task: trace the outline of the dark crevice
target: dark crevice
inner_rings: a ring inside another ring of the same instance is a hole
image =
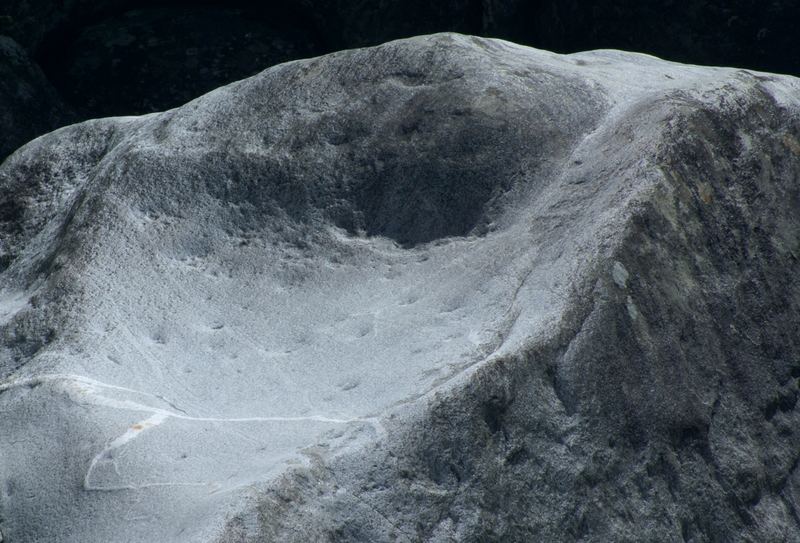
[[[793,410],[797,404],[798,396],[798,390],[792,390],[787,392],[786,392],[779,395],[768,403],[765,409],[765,415],[768,420],[772,420],[779,411],[785,413]]]

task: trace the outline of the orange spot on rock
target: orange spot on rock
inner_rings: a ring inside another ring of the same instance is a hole
[[[710,187],[702,183],[699,188],[699,194],[701,201],[705,204],[710,204],[713,199],[713,195],[712,191]]]
[[[793,136],[789,134],[785,134],[783,138],[785,145],[794,153],[800,156],[800,142]]]

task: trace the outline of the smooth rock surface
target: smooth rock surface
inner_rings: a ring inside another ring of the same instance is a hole
[[[800,540],[800,437],[796,405],[800,367],[800,217],[800,81],[791,77],[672,64],[645,55],[600,51],[563,56],[492,40],[442,33],[285,64],[161,114],[90,121],[40,137],[11,156],[0,168],[0,529],[8,541],[675,541]]]

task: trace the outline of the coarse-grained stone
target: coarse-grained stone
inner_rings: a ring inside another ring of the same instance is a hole
[[[798,381],[800,374],[800,283],[795,273],[800,252],[800,81],[788,76],[669,63],[646,55],[609,51],[563,55],[457,34],[437,34],[280,65],[164,113],[93,121],[60,129],[21,148],[0,167],[0,529],[8,541],[641,541],[798,541]]]

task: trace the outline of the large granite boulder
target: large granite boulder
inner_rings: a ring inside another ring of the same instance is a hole
[[[800,410],[796,409],[800,371],[800,183],[800,81],[791,77],[673,64],[644,55],[606,51],[561,56],[499,41],[442,33],[277,66],[163,114],[92,121],[58,130],[16,151],[0,169],[0,528],[7,541],[748,541],[800,541]]]

